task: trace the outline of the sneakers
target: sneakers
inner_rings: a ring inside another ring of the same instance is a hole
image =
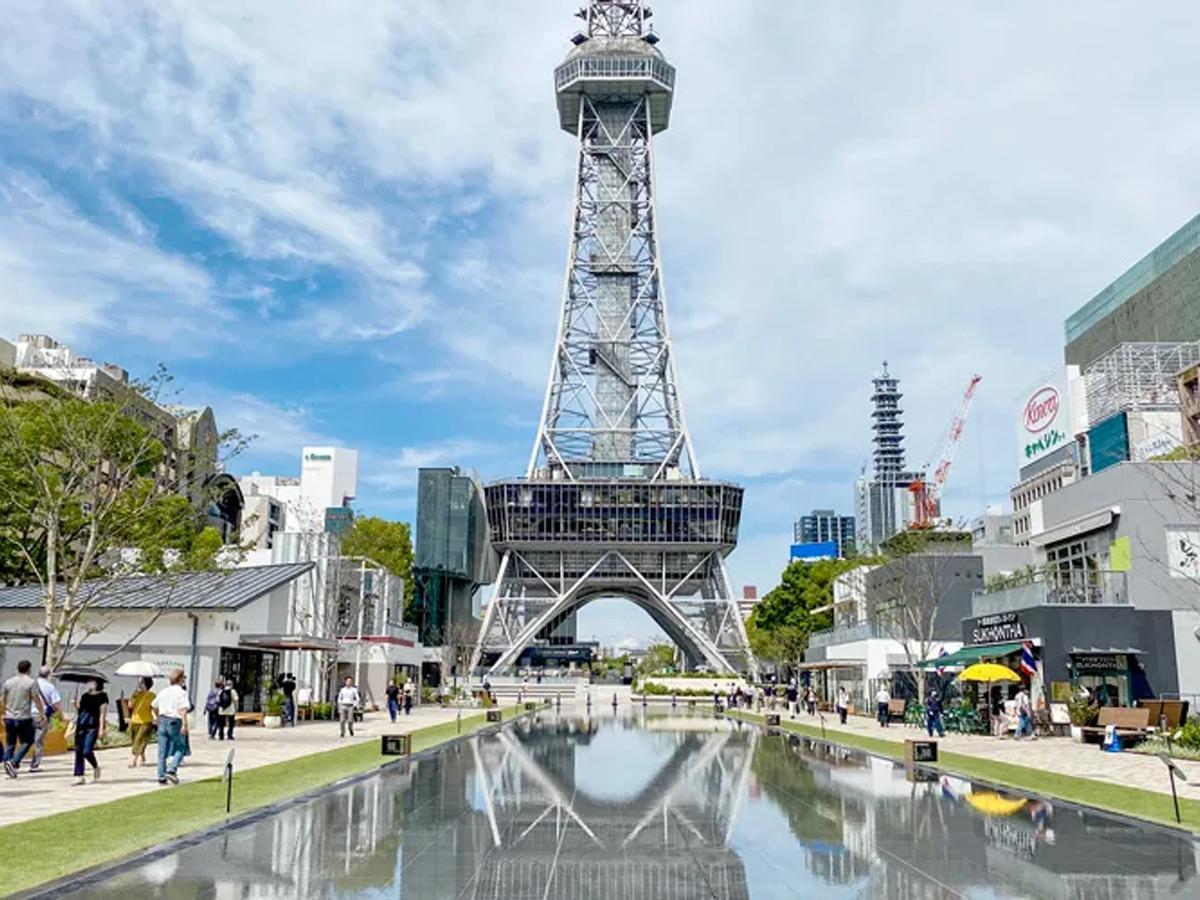
[[[98,782],[101,777],[101,770],[99,766],[93,768],[92,778],[93,782]]]
[[[158,780],[158,784],[165,786],[169,784],[168,780],[164,777],[164,778]]]
[[[4,770],[7,776],[11,779],[17,778],[17,770],[10,761],[6,760],[4,763]]]
[[[174,772],[166,772],[166,778],[168,782],[174,785],[179,785],[179,780],[178,775]]]
[[[72,785],[77,786],[81,786],[86,784],[86,779],[83,777],[78,777],[73,780]]]

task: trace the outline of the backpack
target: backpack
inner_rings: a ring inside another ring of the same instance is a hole
[[[218,699],[219,708],[228,708],[232,703],[232,694],[230,688],[223,688],[219,694]]]

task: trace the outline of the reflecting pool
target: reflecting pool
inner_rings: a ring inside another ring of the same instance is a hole
[[[1197,843],[1169,832],[1042,801],[1007,795],[951,777],[908,778],[903,766],[796,737],[766,736],[755,727],[696,714],[559,715],[547,711],[489,734],[465,740],[433,756],[386,768],[380,774],[162,856],[54,893],[59,897],[281,898],[350,897],[656,900],[816,897],[956,898],[963,897],[1142,898],[1200,896]]]

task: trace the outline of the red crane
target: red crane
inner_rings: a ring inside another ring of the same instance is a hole
[[[975,392],[982,377],[977,374],[971,377],[960,403],[947,431],[932,477],[928,483],[922,477],[908,486],[913,495],[914,514],[912,524],[913,528],[929,528],[939,513],[941,492],[950,470],[963,432]]]

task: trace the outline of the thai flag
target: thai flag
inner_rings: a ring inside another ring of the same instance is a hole
[[[936,673],[939,678],[943,677],[945,673],[945,665],[939,664],[936,669]],[[947,652],[943,646],[940,650],[939,659],[947,655]]]
[[[1031,678],[1037,673],[1037,664],[1033,652],[1033,648],[1031,643],[1026,641],[1023,645],[1020,663],[1020,670],[1027,676]]]

